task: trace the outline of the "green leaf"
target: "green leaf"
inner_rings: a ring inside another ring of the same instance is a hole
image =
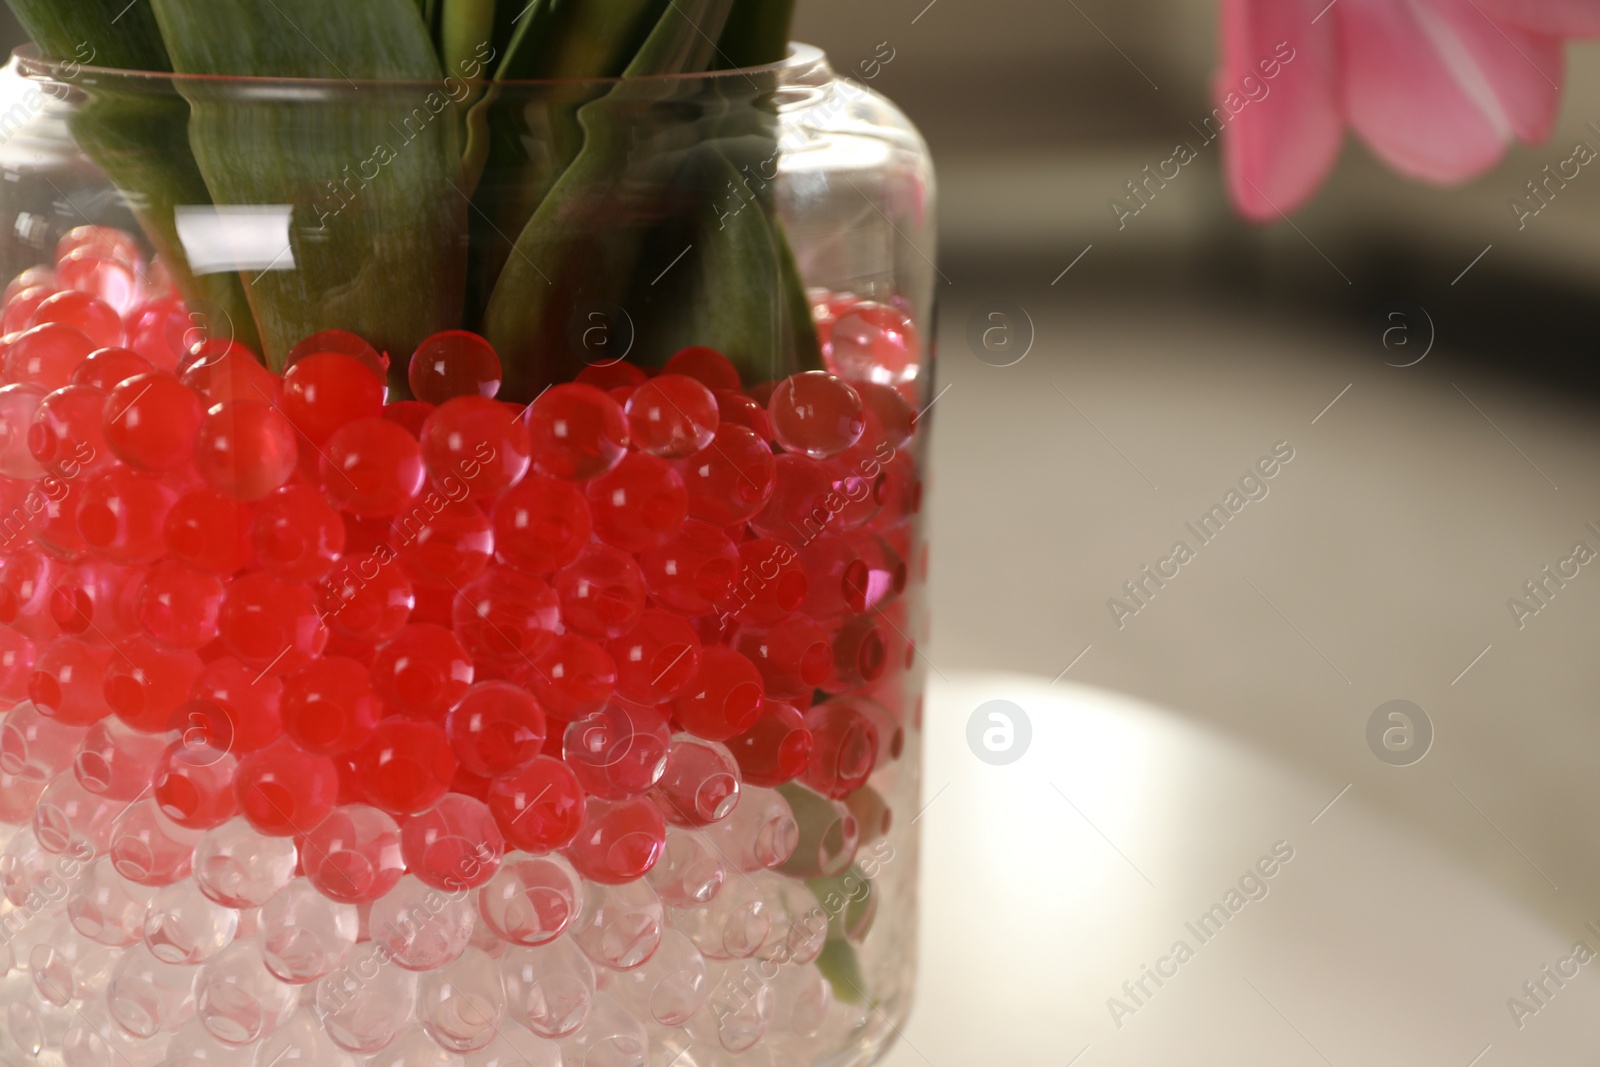
[[[847,1003],[858,1004],[868,1003],[864,979],[856,951],[848,942],[836,939],[829,939],[815,962],[818,968],[831,985],[835,997]]]
[[[520,40],[510,49],[497,76],[505,80],[531,79],[578,80],[615,77],[622,74],[630,59],[640,50],[668,8],[668,0],[539,0],[520,21]]]
[[[172,69],[151,7],[142,0],[131,4],[124,0],[6,0],[19,21],[47,58],[128,70],[165,71]]]
[[[406,357],[424,337],[460,323],[465,273],[466,198],[460,188],[463,135],[459,112],[446,92],[430,36],[413,0],[365,0],[359,5],[307,0],[152,0],[176,68],[187,73],[315,78],[352,82],[349,92],[335,84],[308,100],[292,94],[239,93],[233,85],[196,81],[182,84],[193,110],[189,141],[216,205],[288,205],[293,217],[283,263],[293,269],[241,270],[269,365],[277,369],[294,342],[327,327],[353,330],[396,357],[397,381],[403,381]],[[368,79],[420,81],[416,87],[354,85]]]
[[[805,882],[830,918],[830,938],[841,938],[853,943],[862,942],[876,918],[878,902],[872,881],[858,864],[852,864],[846,871],[838,875],[809,879]]]
[[[750,67],[780,62],[787,54],[795,0],[736,0],[735,6],[718,44],[719,66],[723,68]]]
[[[496,0],[443,0],[439,34],[439,58],[447,77],[479,78],[485,64],[491,61],[494,50]]]

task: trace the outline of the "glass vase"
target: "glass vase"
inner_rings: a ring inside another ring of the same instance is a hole
[[[919,533],[932,365],[932,172],[922,140],[895,108],[798,45],[783,64],[707,75],[582,82],[484,83],[468,69],[437,84],[217,78],[107,70],[19,53],[0,79],[4,302],[0,324],[0,1063],[56,1056],[69,1065],[410,1062],[555,1065],[864,1064],[880,1056],[909,1010],[914,962],[925,548]]]

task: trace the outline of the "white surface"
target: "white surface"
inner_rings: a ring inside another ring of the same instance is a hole
[[[1342,783],[1308,781],[1173,714],[1102,690],[1015,675],[947,672],[949,682],[933,678],[928,713],[923,832],[923,928],[917,1005],[887,1067],[964,1067],[968,1065],[1348,1065],[1410,1067],[1591,1062],[1600,1044],[1600,961],[1591,962],[1519,1029],[1506,1001],[1583,941],[1600,951],[1600,938],[1581,928],[1559,929],[1366,805],[1358,787],[1331,804]],[[966,746],[966,721],[979,703],[1008,698],[1027,711],[1034,733],[1028,753],[1009,767],[982,764]],[[1205,945],[1186,928],[1280,840],[1292,845],[1295,856],[1268,881],[1268,896],[1246,905]],[[1106,1002],[1182,938],[1196,953],[1135,1014],[1115,1023]]]

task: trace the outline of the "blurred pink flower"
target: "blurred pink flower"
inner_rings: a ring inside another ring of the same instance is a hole
[[[1559,103],[1565,38],[1600,36],[1600,0],[1332,0],[1222,0],[1222,66],[1216,87],[1220,116],[1227,120],[1224,149],[1227,183],[1236,208],[1249,219],[1266,220],[1304,204],[1337,161],[1347,122],[1379,158],[1405,175],[1440,183],[1461,182],[1500,160],[1511,138],[1538,142],[1550,133]],[[1285,42],[1292,51],[1291,62],[1264,67]]]

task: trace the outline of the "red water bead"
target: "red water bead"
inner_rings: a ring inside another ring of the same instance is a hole
[[[864,406],[859,394],[843,379],[823,371],[809,371],[793,375],[781,381],[774,390],[768,406],[776,440],[787,449],[819,459],[835,455],[845,450],[860,438],[865,429]]]
[[[218,619],[224,596],[223,583],[217,575],[192,568],[177,560],[168,559],[157,562],[146,574],[134,604],[134,618],[141,630],[159,644],[171,648],[198,649],[214,640],[218,635]]]
[[[31,327],[33,315],[38,306],[50,297],[61,291],[53,284],[32,286],[19,292],[6,302],[4,309],[0,313],[0,333],[12,338]]]
[[[407,870],[402,853],[400,827],[390,815],[368,805],[356,803],[342,803],[299,842],[299,856],[306,876],[323,895],[341,903],[358,904],[374,901],[391,891]]]
[[[44,386],[28,383],[0,386],[0,477],[29,480],[41,477],[45,472],[29,449],[29,432],[38,408],[49,391]]]
[[[657,456],[672,458],[687,456],[707,447],[713,438],[720,420],[716,398],[707,387],[695,379],[679,374],[665,373],[634,387],[625,407],[633,447]]]
[[[592,386],[575,382],[555,385],[544,391],[530,406],[525,420],[529,430],[533,464],[540,473],[571,480],[586,480],[611,471],[627,454],[628,428],[623,410],[611,396]]]
[[[140,265],[143,261],[142,252],[136,239],[129,233],[116,227],[101,225],[82,225],[69,230],[59,238],[54,250],[54,256],[57,263],[77,253],[88,252],[132,266]]]
[[[498,826],[507,841],[520,850],[534,854],[541,854],[570,844],[583,826],[585,818],[584,793],[574,772],[558,758],[540,755],[519,771],[496,779],[489,791],[488,804]]]
[[[872,301],[859,301],[839,313],[832,325],[825,353],[831,367],[849,379],[895,384],[914,378],[918,370],[919,342],[915,327],[909,317],[897,308]]]
[[[722,389],[737,390],[741,387],[740,375],[734,364],[717,350],[704,346],[693,346],[679,350],[669,359],[663,369],[665,373],[686,376],[700,382],[712,390]]]
[[[56,586],[66,574],[66,565],[41,553],[19,546],[0,556],[0,625],[24,633],[33,638],[51,638],[60,631],[51,609]]]
[[[488,806],[483,801],[456,793],[446,795],[435,807],[404,821],[401,830],[401,848],[408,870],[422,882],[437,889],[455,892],[477,887],[488,881],[498,869],[505,850],[505,841]]]
[[[733,390],[715,390],[721,424],[738,425],[751,430],[762,440],[770,442],[773,438],[772,424],[764,406],[746,394]]]
[[[759,625],[772,625],[799,609],[806,597],[808,582],[805,570],[795,549],[787,543],[770,538],[758,538],[738,544],[741,568],[728,597],[720,606],[724,613],[743,623]]]
[[[191,689],[191,702],[174,718],[185,724],[180,729],[200,728],[211,744],[238,753],[253,752],[273,742],[282,732],[281,707],[283,683],[278,677],[247,666],[231,656],[222,656],[204,664]]]
[[[474,677],[473,663],[467,651],[451,630],[435,624],[415,623],[407,626],[378,650],[371,667],[372,682],[379,695],[395,710],[409,717],[442,721],[446,713],[466,692]]]
[[[838,800],[864,785],[876,763],[879,741],[877,728],[871,718],[864,714],[850,698],[837,698],[815,706],[806,713],[806,725],[813,735],[814,745],[812,756],[799,780],[818,793]]]
[[[654,608],[645,611],[637,623],[628,633],[613,640],[606,646],[617,666],[617,694],[639,705],[655,706],[671,699],[681,693],[695,678],[700,665],[701,643],[692,625],[680,615]]]
[[[234,786],[240,812],[258,832],[268,836],[303,835],[316,827],[331,812],[338,795],[338,775],[334,763],[326,757],[306,752],[283,738],[273,744],[241,759],[236,772]]]
[[[178,560],[196,569],[218,575],[230,575],[244,567],[249,560],[248,533],[253,514],[250,506],[210,489],[196,489],[179,498],[168,512],[164,526],[164,538],[168,551]]]
[[[381,721],[370,738],[355,754],[356,775],[362,791],[369,803],[395,816],[417,814],[430,808],[444,796],[456,771],[457,764],[443,728],[439,724],[391,716]]]
[[[607,392],[617,389],[634,389],[649,379],[649,374],[637,365],[621,360],[615,360],[604,363],[587,365],[579,371],[575,377],[576,382],[590,385]]]
[[[165,552],[165,524],[168,512],[176,499],[177,493],[158,476],[119,467],[103,472],[88,480],[77,494],[76,519],[78,529],[89,549],[104,559],[122,563],[152,562]]]
[[[586,490],[596,538],[626,552],[637,553],[661,544],[681,527],[687,512],[687,498],[682,478],[664,459],[641,453],[631,453],[611,471],[592,480]]]
[[[15,276],[6,286],[0,298],[0,304],[9,304],[14,297],[26,289],[38,286],[55,286],[55,272],[51,266],[38,265],[26,268]]]
[[[102,413],[107,394],[105,390],[87,385],[69,385],[47,395],[36,410],[28,432],[28,448],[43,468],[74,478],[102,471],[115,461],[102,434]]]
[[[28,686],[32,676],[37,652],[34,642],[22,634],[8,627],[0,627],[0,700],[13,704],[25,700],[28,694]]]
[[[367,669],[356,660],[331,655],[321,657],[285,678],[280,707],[284,733],[302,749],[319,755],[333,755],[354,750],[367,741],[383,714],[383,708]]]
[[[492,779],[516,773],[531,763],[540,753],[547,735],[546,719],[535,698],[524,688],[505,681],[489,681],[474,684],[448,714],[445,726],[452,748],[461,767],[473,774]]]
[[[436,408],[435,405],[413,400],[390,401],[384,405],[382,417],[404,427],[414,438],[420,438],[423,426]]]
[[[862,399],[866,411],[871,417],[861,443],[865,445],[870,437],[872,445],[885,444],[892,450],[898,450],[909,443],[914,433],[918,418],[917,414],[900,390],[875,381],[860,380],[852,383]]]
[[[237,577],[228,586],[219,618],[220,637],[225,647],[247,665],[280,672],[292,671],[320,655],[326,645],[328,632],[318,610],[314,593],[309,585],[284,581],[272,575],[258,572]]]
[[[678,721],[684,729],[706,740],[724,741],[748,730],[757,717],[764,695],[761,675],[748,658],[724,646],[708,645],[702,651],[700,668],[692,682],[671,704]]]
[[[773,495],[776,474],[775,459],[769,446],[753,431],[738,425],[724,425],[718,431],[710,446],[678,463],[688,497],[688,512],[691,517],[720,526],[729,526],[749,520],[761,512]]]
[[[211,746],[200,733],[186,733],[183,737],[169,745],[155,770],[152,781],[152,794],[163,815],[179,825],[190,829],[203,830],[219,826],[235,816],[239,809],[234,782],[239,760],[224,749]]]
[[[768,700],[763,704],[759,717],[750,729],[726,743],[737,761],[745,783],[766,788],[773,788],[793,780],[805,770],[811,760],[815,742],[804,715],[791,704]]]
[[[727,598],[740,571],[741,563],[736,546],[721,527],[690,520],[675,535],[659,546],[641,553],[639,559],[650,595],[663,605],[682,614],[698,616],[714,610],[716,605]]]
[[[116,340],[99,344],[68,323],[49,322],[34,326],[10,341],[0,365],[6,379],[12,382],[29,382],[53,391],[71,383],[71,377],[91,352],[107,344],[116,344]],[[75,296],[79,294],[58,294],[62,296]]]
[[[547,574],[576,560],[592,536],[592,522],[588,503],[581,490],[569,482],[537,474],[527,477],[503,494],[492,506],[496,556],[507,565],[538,574]]]
[[[28,686],[28,695],[41,714],[64,725],[87,726],[105,717],[111,711],[102,694],[102,682],[109,660],[115,654],[109,647],[96,647],[76,637],[62,635],[52,640],[39,651]]]
[[[138,303],[141,287],[135,264],[104,256],[89,250],[80,250],[58,262],[55,273],[55,283],[66,289],[75,290],[99,299],[119,316],[128,314]]]
[[[502,378],[501,362],[493,347],[480,335],[464,330],[451,330],[434,334],[423,341],[413,353],[408,366],[408,381],[413,395],[422,401],[441,405],[452,398],[473,397],[491,398],[498,392]]]
[[[202,422],[195,443],[195,469],[211,488],[241,501],[256,501],[290,480],[299,461],[299,445],[293,426],[271,405],[261,400],[231,400],[213,407]]]
[[[455,632],[475,661],[515,671],[525,671],[549,647],[559,627],[560,612],[558,595],[541,577],[497,567],[463,588],[451,603],[451,619]]]
[[[833,489],[833,479],[836,469],[831,464],[793,453],[775,456],[774,489],[765,507],[750,520],[751,528],[761,534],[799,544],[808,543],[829,528],[836,510],[843,508],[844,498]]]
[[[652,797],[668,822],[676,826],[703,827],[719,821],[731,813],[739,799],[741,788],[741,771],[732,754],[721,744],[705,741],[685,734],[673,738],[660,778],[652,792]]]
[[[358,420],[375,418],[381,414],[384,400],[383,381],[358,359],[338,352],[320,352],[303,358],[285,371],[282,382],[282,410],[292,424],[319,446],[342,427]]]
[[[590,544],[575,561],[556,573],[552,583],[560,599],[562,623],[570,630],[595,638],[612,638],[627,632],[637,623],[646,605],[646,590],[643,572],[631,555],[604,544]]]
[[[391,527],[391,542],[399,565],[414,583],[456,589],[470,582],[484,571],[493,555],[494,533],[490,518],[477,504],[469,500],[457,503],[446,501],[436,510],[420,505],[396,520]]]
[[[846,614],[863,612],[883,598],[874,580],[872,567],[861,551],[870,535],[846,537],[824,532],[799,550],[808,578],[808,591],[802,610],[816,619],[832,620]]]
[[[615,689],[617,674],[616,665],[609,653],[599,644],[574,634],[563,634],[554,638],[534,661],[527,681],[546,712],[566,722],[599,709],[611,696]]]
[[[850,617],[841,624],[833,640],[835,676],[823,688],[844,690],[875,682],[882,676],[887,665],[888,645],[884,630],[868,615]]]
[[[179,376],[182,383],[203,397],[207,407],[235,400],[248,400],[271,404],[277,404],[280,390],[280,379],[255,359],[250,351],[240,346],[226,349],[214,356],[197,359],[185,365]]]
[[[142,471],[158,472],[176,469],[189,461],[195,450],[195,437],[204,415],[199,396],[173,376],[158,372],[127,379],[114,388],[108,396],[104,409],[105,437],[113,452],[132,467]]]
[[[103,690],[106,701],[121,721],[134,729],[149,733],[159,733],[167,729],[177,708],[188,701],[190,691],[202,665],[193,651],[163,650],[144,637],[138,637],[120,643],[109,663],[104,677]]]
[[[389,358],[360,336],[346,330],[330,329],[309,335],[291,348],[285,358],[284,368],[290,368],[311,356],[321,353],[339,353],[355,359],[368,369],[381,381],[386,378],[390,364]]]
[[[73,289],[57,293],[39,304],[32,318],[33,328],[51,324],[67,327],[92,341],[90,351],[98,348],[120,346],[124,340],[124,326],[118,310],[91,293]]]
[[[739,628],[730,644],[749,659],[761,674],[767,696],[782,701],[801,697],[827,682],[833,673],[834,651],[831,631],[806,614],[795,613],[769,627],[747,626]]]
[[[650,799],[641,797],[616,801],[594,798],[586,800],[584,824],[565,853],[579,874],[590,880],[604,884],[618,885],[637,880],[654,867],[665,846],[666,826],[661,812]]]
[[[491,500],[521,479],[529,469],[531,447],[527,425],[521,420],[507,415],[504,405],[483,396],[460,396],[442,403],[428,418],[421,431],[420,443],[426,465],[435,483],[452,489],[452,479],[464,486],[466,494],[476,500]]]
[[[255,510],[250,532],[251,545],[260,566],[280,577],[292,581],[311,581],[325,574],[344,550],[346,531],[341,515],[330,506],[319,490],[309,485],[295,484],[282,486],[262,500]]]
[[[149,301],[134,309],[129,317],[127,347],[151,363],[153,368],[173,372],[189,354],[194,341],[205,332],[204,318],[195,318],[181,299],[174,297],[161,297]]]
[[[155,369],[148,359],[129,349],[112,347],[100,349],[91,353],[77,366],[72,375],[72,384],[95,386],[108,392],[127,379],[141,374],[152,373]]]
[[[562,754],[588,795],[614,799],[640,795],[651,789],[661,775],[671,738],[665,718],[653,708],[646,708],[615,700],[597,710],[584,715],[567,725],[562,736]]]
[[[386,555],[364,553],[356,556],[346,555],[323,580],[319,587],[319,603],[328,624],[335,634],[354,641],[376,644],[389,640],[404,627],[416,603],[410,580]]]
[[[81,637],[93,644],[112,644],[137,629],[132,610],[144,572],[140,568],[128,567],[104,560],[88,558],[67,566],[52,576],[48,605],[51,618],[61,632]]]
[[[426,469],[419,444],[401,425],[381,418],[367,418],[349,423],[334,433],[323,448],[319,477],[331,503],[361,516],[383,516],[396,514],[421,490],[426,478]]]

